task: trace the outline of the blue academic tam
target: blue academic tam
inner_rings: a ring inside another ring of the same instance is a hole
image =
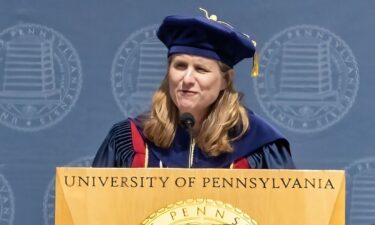
[[[256,50],[255,47],[255,42],[250,39],[248,35],[242,33],[237,31],[227,23],[222,22],[199,16],[197,17],[193,17],[173,15],[174,16],[167,16],[162,23],[157,33],[157,37],[163,42],[168,49],[168,57],[172,54],[180,53],[196,55],[221,61],[227,65],[232,67],[243,59],[253,57]]]

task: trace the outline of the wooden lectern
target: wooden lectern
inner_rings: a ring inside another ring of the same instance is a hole
[[[252,170],[208,169],[163,169],[93,168],[57,168],[56,175],[56,198],[55,225],[203,225],[345,225],[345,176],[344,171],[276,170]]]

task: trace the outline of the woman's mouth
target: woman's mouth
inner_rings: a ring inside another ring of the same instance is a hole
[[[185,96],[192,96],[198,93],[199,92],[188,90],[182,90],[178,91],[180,95]]]

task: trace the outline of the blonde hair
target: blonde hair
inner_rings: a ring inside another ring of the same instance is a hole
[[[230,142],[239,138],[246,132],[249,127],[249,119],[245,108],[240,102],[240,94],[234,89],[233,80],[234,71],[229,67],[219,61],[218,63],[222,72],[224,73],[224,78],[227,79],[227,86],[219,95],[215,102],[211,105],[207,116],[203,120],[199,131],[195,138],[195,142],[207,155],[216,156],[225,153],[233,152]],[[151,141],[157,146],[163,148],[168,148],[172,143],[177,129],[179,112],[172,100],[169,94],[168,74],[161,83],[161,85],[152,98],[152,106],[150,114],[143,121],[144,128],[143,132],[146,138]],[[235,136],[231,136],[230,132],[235,130]],[[170,65],[171,59],[168,60]]]

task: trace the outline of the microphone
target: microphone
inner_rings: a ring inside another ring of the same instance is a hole
[[[195,120],[192,114],[187,112],[186,112],[182,114],[181,114],[179,118],[179,121],[183,128],[186,129],[191,129],[195,124]]]

